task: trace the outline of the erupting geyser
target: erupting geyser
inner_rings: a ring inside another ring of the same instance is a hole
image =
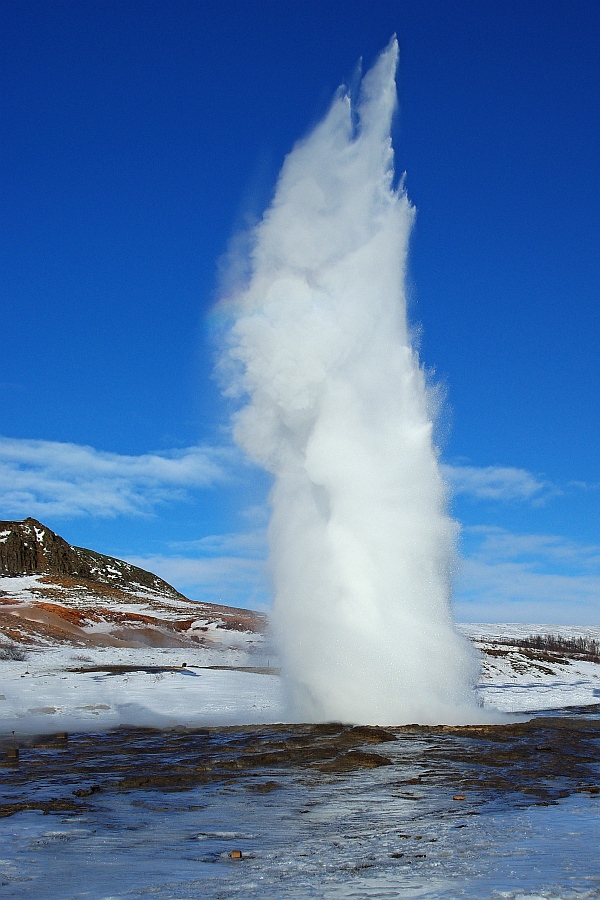
[[[394,188],[390,127],[396,104],[397,43],[395,38],[363,80],[356,106],[347,91],[339,90],[325,119],[286,157],[271,205],[252,234],[248,282],[236,293],[226,358],[234,362],[231,389],[248,398],[235,423],[235,440],[275,478],[271,494],[270,561],[275,597],[273,614],[293,716],[300,721],[339,720],[358,723],[463,722],[478,718],[472,687],[478,665],[451,619],[450,587],[457,528],[446,512],[446,494],[432,437],[434,405],[407,328],[404,278],[413,210],[403,188]]]

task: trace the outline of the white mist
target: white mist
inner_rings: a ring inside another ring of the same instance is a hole
[[[479,719],[472,688],[477,675],[477,661],[452,623],[450,597],[457,527],[446,512],[446,493],[433,440],[433,403],[407,328],[405,283],[406,255],[414,212],[403,188],[394,189],[390,127],[396,104],[397,43],[395,38],[362,82],[357,106],[341,89],[324,120],[286,157],[271,205],[252,235],[248,282],[235,298],[235,315],[226,356],[237,372],[232,387],[248,399],[235,420],[235,438],[254,460],[273,474],[270,562],[274,591],[274,627],[281,651],[292,714],[299,721],[337,720],[381,724],[463,722]]]

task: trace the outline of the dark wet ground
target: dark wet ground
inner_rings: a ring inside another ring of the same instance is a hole
[[[165,731],[124,727],[107,732],[0,738],[0,818],[25,810],[70,814],[85,812],[104,796],[121,792],[175,792],[216,785],[247,789],[253,795],[266,795],[293,781],[320,785],[359,772],[386,767],[386,782],[397,797],[420,801],[433,788],[438,796],[442,792],[450,805],[468,802],[470,809],[499,799],[513,806],[546,805],[575,793],[600,794],[600,707],[586,707],[566,715],[548,716],[514,724],[462,727],[409,725],[397,728],[351,727],[338,724],[254,726]]]

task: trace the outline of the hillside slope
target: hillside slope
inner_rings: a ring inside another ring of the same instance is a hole
[[[216,645],[234,646],[244,641],[261,640],[268,626],[264,615],[247,610],[191,601],[158,576],[118,559],[71,545],[37,520],[29,518],[22,521],[0,521],[0,633],[6,641],[39,648],[68,643],[76,646],[151,647],[208,647]]]

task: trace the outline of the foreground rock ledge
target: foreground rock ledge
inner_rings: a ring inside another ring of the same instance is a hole
[[[5,789],[0,804],[0,817],[35,808],[51,814],[82,811],[101,793],[139,790],[186,791],[214,784],[266,794],[289,783],[289,779],[311,779],[311,783],[334,778],[376,777],[379,770],[396,796],[420,802],[432,791],[452,804],[454,796],[471,805],[473,813],[481,805],[500,799],[516,805],[549,804],[578,791],[594,796],[600,793],[597,765],[600,758],[600,721],[586,716],[558,718],[541,718],[517,724],[480,726],[405,726],[397,728],[351,727],[338,724],[253,726],[164,731],[123,727],[106,733],[29,737],[19,741],[19,759],[7,758],[15,739],[5,735],[0,741],[0,781]]]

